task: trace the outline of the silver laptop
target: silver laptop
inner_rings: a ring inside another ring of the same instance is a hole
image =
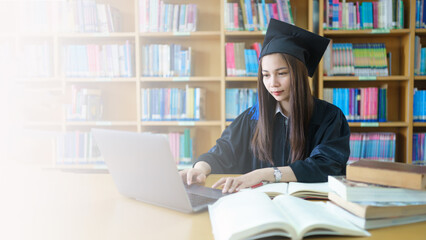
[[[204,187],[196,184],[188,186],[183,182],[179,174],[171,153],[167,139],[163,136],[154,134],[100,129],[92,129],[93,135],[115,184],[119,192],[124,195],[138,200],[144,202],[188,213],[201,211],[207,208],[208,204],[212,204],[219,198],[223,196],[221,190]]]

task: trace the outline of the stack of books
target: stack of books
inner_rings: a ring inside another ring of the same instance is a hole
[[[365,229],[371,229],[426,221],[426,182],[425,178],[426,166],[418,166],[400,163],[360,160],[347,166],[347,176],[329,176],[328,183],[330,188],[328,205],[334,212],[358,226]]]

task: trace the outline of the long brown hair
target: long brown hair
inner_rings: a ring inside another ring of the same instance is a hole
[[[307,140],[308,125],[312,115],[314,102],[308,79],[308,73],[304,64],[296,58],[288,54],[280,53],[283,59],[287,62],[290,75],[290,101],[289,132],[288,136],[290,144],[291,154],[291,162],[304,159],[307,153],[305,147]],[[262,70],[262,58],[259,63],[258,76],[258,92],[259,104],[258,109],[259,113],[258,120],[251,144],[252,149],[255,156],[262,161],[267,161],[273,164],[272,154],[274,122],[275,111],[277,102],[264,86]]]

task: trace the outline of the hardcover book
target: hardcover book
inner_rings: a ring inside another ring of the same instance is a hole
[[[349,180],[347,180],[345,176],[328,176],[328,180],[330,191],[333,191],[345,200],[348,201],[367,201],[388,202],[392,201],[397,202],[418,202],[425,201],[426,197],[426,191],[416,190],[401,188],[387,186],[375,184],[358,182]]]
[[[371,183],[384,185],[405,188],[420,190],[426,190],[426,180],[425,176],[426,172],[426,166],[420,166],[401,163],[393,162],[368,161],[364,160],[361,160],[347,166],[347,179],[350,180]]]
[[[385,202],[363,201],[358,201],[354,202],[345,200],[337,194],[331,191],[328,196],[328,197],[333,203],[357,216],[363,218],[367,219],[390,218],[404,217],[418,215],[426,215],[426,201],[420,202]]]
[[[333,211],[341,217],[349,221],[359,227],[365,229],[372,229],[385,227],[401,225],[413,223],[426,221],[426,214],[420,215],[407,216],[399,217],[384,218],[372,219],[368,219],[362,218],[351,213],[342,208],[339,207],[331,202],[327,202],[327,205],[331,211]]]

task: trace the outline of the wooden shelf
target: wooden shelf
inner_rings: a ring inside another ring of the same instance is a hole
[[[338,37],[340,36],[347,37],[348,35],[352,36],[373,37],[378,35],[383,36],[383,35],[388,36],[400,36],[407,35],[411,32],[410,31],[409,29],[390,29],[392,30],[386,29],[368,29],[364,30],[324,30],[324,36],[329,37]]]
[[[59,78],[55,77],[17,77],[16,80],[16,82],[21,83],[33,83],[50,82],[60,82],[61,80]]]
[[[62,126],[62,121],[54,122],[56,121],[41,121],[39,122],[27,122],[23,124],[26,127],[58,127]]]
[[[225,36],[228,37],[264,37],[266,33],[266,31],[225,31]]]
[[[404,127],[402,128],[408,127],[408,123],[404,122],[348,122],[349,126],[352,127],[391,127],[395,127],[399,128],[400,127]]]
[[[426,127],[426,122],[413,122],[413,126],[416,127]]]
[[[144,121],[140,122],[141,127],[142,126],[188,126],[186,127],[193,126],[204,126],[219,127],[221,126],[221,122],[219,121]]]
[[[426,81],[426,76],[414,76],[414,80],[419,81]]]
[[[220,76],[203,77],[199,76],[192,76],[190,77],[141,77],[140,80],[142,82],[219,82],[221,78]]]
[[[384,77],[378,76],[379,77],[359,76],[324,76],[323,79],[323,81],[408,81],[410,77],[406,76],[388,76]]]
[[[420,29],[416,28],[415,30],[415,34],[420,35],[426,35],[426,29]]]
[[[220,31],[197,31],[193,32],[152,32],[140,33],[139,35],[140,37],[149,38],[175,38],[196,37],[196,38],[200,37],[205,38],[203,37],[211,38],[209,37],[215,38],[219,38],[221,35]]]
[[[64,78],[65,82],[70,83],[79,83],[100,82],[136,82],[137,80],[137,78],[133,77],[89,77],[73,78],[68,77]]]
[[[60,38],[74,39],[89,38],[134,38],[137,36],[135,32],[113,32],[109,33],[61,33],[57,35],[59,39]]]
[[[73,121],[67,120],[66,122],[66,126],[109,126],[137,126],[137,122],[135,121]]]
[[[257,77],[252,77],[246,76],[248,77],[225,77],[226,82],[227,81],[242,82],[257,82]]]

